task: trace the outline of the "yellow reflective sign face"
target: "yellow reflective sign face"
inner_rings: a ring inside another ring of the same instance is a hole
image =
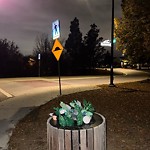
[[[63,46],[61,44],[58,40],[59,39],[56,39],[53,46],[52,51],[52,52],[56,58],[57,60],[58,61],[59,61],[61,54],[63,50]]]

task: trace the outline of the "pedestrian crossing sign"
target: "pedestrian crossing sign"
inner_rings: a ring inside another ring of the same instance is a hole
[[[61,21],[57,20],[53,22],[52,25],[52,34],[53,40],[54,40],[60,37],[60,22]]]

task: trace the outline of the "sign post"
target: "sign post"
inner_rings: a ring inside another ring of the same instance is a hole
[[[58,61],[58,71],[59,83],[59,87],[60,95],[62,95],[61,88],[61,84],[60,71],[60,61]]]
[[[61,44],[58,40],[59,39],[56,39],[53,46],[52,50],[52,54],[53,53],[55,57],[58,62],[58,69],[59,83],[60,95],[62,95],[61,89],[61,85],[60,72],[60,61],[59,60],[63,50],[63,46]]]
[[[60,21],[58,20],[54,20],[56,21],[52,22],[52,34],[53,40],[55,40],[52,50],[52,52],[56,58],[58,62],[58,70],[59,82],[60,96],[62,94],[61,91],[61,86],[60,71],[60,64],[59,60],[62,52],[63,51],[63,47],[62,46],[58,40],[58,39],[60,36]]]
[[[113,63],[114,59],[113,61],[114,49],[114,42],[113,44],[114,37],[114,0],[112,0],[112,11],[111,26],[111,59],[110,74],[110,82],[109,86],[112,87],[114,87],[115,86],[113,81],[114,79],[113,65],[114,61]]]
[[[38,56],[39,64],[39,68],[38,75],[40,78],[40,65],[41,67],[40,63],[41,55],[39,52]]]
[[[101,41],[101,46],[111,47],[111,60],[110,73],[110,82],[109,86],[112,87],[114,87],[115,86],[113,82],[114,78],[113,67],[113,53],[114,45],[116,42],[116,40],[113,36],[113,31],[112,32],[111,42],[110,40],[106,40],[102,42]],[[114,26],[114,24],[111,25]],[[113,29],[113,28],[112,26],[112,31]]]

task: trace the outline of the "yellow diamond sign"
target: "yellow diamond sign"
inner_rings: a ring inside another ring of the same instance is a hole
[[[61,44],[58,40],[59,39],[56,39],[53,46],[52,51],[52,52],[56,58],[57,60],[58,61],[59,61],[61,54],[63,50],[63,46]]]

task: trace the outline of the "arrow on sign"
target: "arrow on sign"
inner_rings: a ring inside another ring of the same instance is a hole
[[[53,46],[52,51],[52,52],[56,58],[57,60],[58,62],[59,60],[63,50],[63,46],[61,44],[58,40],[59,39],[56,39]]]

